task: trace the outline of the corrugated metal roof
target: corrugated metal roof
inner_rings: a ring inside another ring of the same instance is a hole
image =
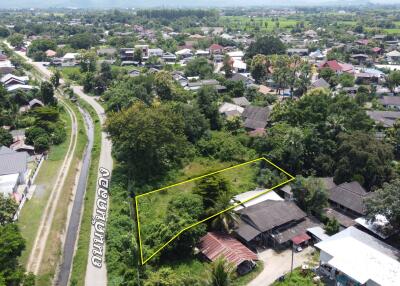
[[[1,150],[0,157],[0,175],[5,175],[19,173],[24,172],[27,170],[27,166],[28,154],[25,152],[17,152],[13,151],[10,153],[11,152],[6,152],[7,150],[2,148]]]
[[[233,264],[237,267],[244,261],[253,261],[258,260],[257,255],[234,238],[228,235],[216,232],[209,232],[200,239],[199,249],[209,260],[214,261],[221,257],[223,257],[229,262]]]

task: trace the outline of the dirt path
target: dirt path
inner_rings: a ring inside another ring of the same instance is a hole
[[[66,104],[63,101],[61,97],[58,97],[61,103],[65,108],[71,119],[71,132],[70,141],[67,152],[58,174],[53,188],[51,191],[50,195],[43,213],[39,228],[28,260],[27,267],[26,266],[28,272],[33,272],[34,274],[38,274],[41,264],[45,248],[53,220],[59,201],[60,193],[61,193],[73,159],[77,143],[78,124],[75,112]],[[52,73],[40,63],[35,63],[22,52],[15,52],[20,56],[25,59],[28,63],[32,64],[37,71],[41,74],[41,79],[49,79]],[[8,42],[4,42],[8,47],[12,49]]]
[[[27,271],[31,271],[35,274],[38,274],[47,240],[51,227],[56,209],[59,202],[60,193],[61,193],[73,159],[75,150],[77,143],[77,119],[73,110],[64,103],[64,106],[71,119],[72,123],[70,145],[69,143],[67,154],[62,164],[51,192],[42,216],[41,222],[27,264]]]

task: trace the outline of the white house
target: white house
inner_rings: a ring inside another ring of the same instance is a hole
[[[320,250],[320,262],[321,268],[327,271],[330,275],[336,281],[336,285],[356,285],[375,286],[379,285],[386,286],[395,286],[399,285],[400,277],[400,263],[397,258],[399,254],[397,250],[389,245],[361,231],[354,227],[350,227],[314,245]]]
[[[76,65],[77,63],[77,58],[79,55],[79,53],[66,53],[62,58],[61,66],[64,67],[72,67]]]

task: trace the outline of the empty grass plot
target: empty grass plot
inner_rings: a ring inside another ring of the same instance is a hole
[[[218,162],[193,162],[184,169],[181,182],[164,187],[135,197],[136,212],[141,260],[143,265],[162,251],[161,255],[171,256],[179,254],[190,253],[200,237],[204,234],[207,229],[222,230],[234,230],[236,220],[235,209],[264,198],[268,192],[294,180],[294,177],[267,159],[259,158],[254,160],[233,166]]]

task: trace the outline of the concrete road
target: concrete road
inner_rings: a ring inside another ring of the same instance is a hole
[[[90,244],[88,256],[88,261],[85,280],[85,285],[90,286],[96,285],[97,286],[107,286],[107,272],[106,268],[104,250],[103,253],[103,263],[101,269],[93,265],[91,259],[93,251],[93,244],[94,234],[95,230],[92,224]],[[113,162],[111,154],[112,145],[106,133],[102,131],[101,146],[101,150],[99,163],[99,167],[105,168],[111,172],[113,167]],[[104,108],[91,96],[84,93],[82,87],[78,86],[72,86],[74,93],[84,100],[94,108],[99,117],[101,125],[103,125],[106,119]],[[93,212],[94,217],[96,213],[96,208],[94,205]],[[98,198],[97,191],[96,194],[96,202]],[[100,178],[100,172],[97,177]],[[103,248],[105,251],[105,244]],[[91,191],[96,191],[94,190],[88,190]]]
[[[284,274],[289,273],[291,268],[291,250],[286,250],[280,253],[278,253],[271,249],[268,249],[258,253],[259,258],[264,262],[264,269],[255,279],[250,282],[247,286],[266,286],[270,285],[278,278]],[[309,246],[301,252],[294,254],[294,268],[301,266],[302,264],[306,264],[311,258],[311,254],[313,253],[314,249]]]

